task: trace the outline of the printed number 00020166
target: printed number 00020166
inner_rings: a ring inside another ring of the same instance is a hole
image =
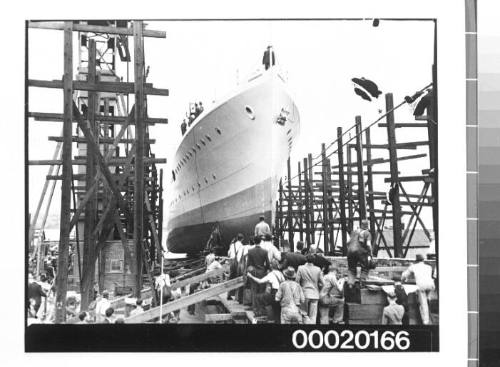
[[[312,330],[308,332],[299,329],[294,332],[292,336],[292,342],[295,348],[302,349],[309,347],[315,349],[319,349],[325,347],[331,350],[337,349],[348,350],[381,349],[389,351],[392,350],[407,350],[410,346],[409,332],[405,331],[386,331],[380,332],[376,330],[371,333],[365,330],[359,330],[355,331],[349,330],[342,330],[340,333],[335,330],[329,330],[325,332],[318,330]]]

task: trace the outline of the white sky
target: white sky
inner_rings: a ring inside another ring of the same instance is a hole
[[[296,162],[311,152],[315,155],[319,153],[321,144],[336,140],[336,126],[350,127],[353,123],[355,115],[361,115],[365,126],[379,116],[378,109],[385,110],[385,100],[383,95],[370,104],[354,94],[351,77],[366,77],[376,82],[383,93],[390,92],[394,93],[395,105],[404,97],[431,83],[431,68],[433,57],[433,22],[399,22],[381,21],[379,27],[373,28],[371,21],[186,21],[155,22],[150,21],[147,28],[167,31],[167,39],[145,39],[146,64],[150,66],[149,81],[156,87],[170,89],[170,97],[149,97],[149,117],[167,117],[170,124],[154,126],[150,134],[157,140],[153,150],[157,156],[171,160],[181,137],[179,125],[190,102],[201,100],[206,107],[215,99],[221,98],[235,87],[238,79],[259,67],[263,52],[269,43],[274,46],[278,64],[288,72],[289,88],[293,95],[301,116],[301,137],[292,152],[292,170],[296,169]],[[29,66],[29,77],[33,79],[61,79],[63,67],[62,46],[62,31],[30,30],[29,52],[31,56]],[[30,122],[29,159],[51,159],[56,143],[47,141],[47,136],[60,135],[61,122]],[[30,111],[45,112],[62,112],[62,92],[48,89],[30,88]],[[48,167],[32,167],[30,169],[30,212],[35,210]],[[398,142],[426,140],[426,129],[407,129],[397,132]],[[401,162],[400,166],[405,175],[417,174],[429,164],[424,160],[419,164]],[[410,107],[404,106],[396,114],[396,122],[413,122]],[[372,140],[376,143],[386,142],[386,129],[378,128],[372,131]],[[169,165],[164,165],[165,182],[170,183]],[[388,156],[385,151],[373,151],[373,157]],[[58,203],[60,192],[58,184],[53,203]],[[51,207],[51,213],[59,213],[59,204]],[[133,79],[132,62],[129,79]],[[418,151],[407,151],[412,155]],[[377,170],[387,168],[375,166]]]

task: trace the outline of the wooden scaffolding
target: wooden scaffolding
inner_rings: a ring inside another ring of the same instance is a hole
[[[125,256],[125,265],[135,273],[135,294],[139,295],[143,286],[143,277],[151,280],[151,273],[161,257],[161,238],[163,198],[162,170],[156,165],[166,163],[165,159],[155,157],[151,149],[155,141],[149,137],[149,125],[167,123],[167,119],[149,117],[147,110],[147,95],[168,96],[168,89],[156,89],[146,81],[147,73],[144,60],[144,37],[166,38],[166,32],[146,29],[142,21],[85,21],[45,22],[27,21],[27,29],[50,29],[64,31],[64,72],[62,80],[35,80],[26,75],[28,87],[55,88],[63,90],[63,113],[32,112],[26,105],[26,126],[31,121],[59,121],[63,123],[62,136],[48,138],[58,143],[52,160],[29,160],[29,165],[50,165],[41,201],[52,181],[51,194],[57,180],[61,180],[60,225],[56,286],[56,323],[65,322],[65,308],[71,244],[77,243],[71,250],[77,254],[81,296],[81,309],[85,310],[93,299],[97,260],[105,242],[111,239],[121,239]],[[133,39],[134,82],[123,82],[116,74],[114,68],[118,54],[122,62],[130,62],[129,38]],[[77,33],[80,49],[87,50],[81,58],[76,81],[74,77],[73,43]],[[30,238],[35,228],[40,210],[38,207],[30,229]],[[125,100],[130,94],[135,97],[133,105],[130,109]],[[70,243],[70,234],[74,229],[76,238]],[[73,151],[73,142],[78,144],[77,155]],[[131,240],[134,244],[132,252],[127,245]],[[105,43],[103,52],[100,48],[103,39]],[[79,167],[78,172],[74,173],[74,166]],[[111,58],[106,59],[108,50]],[[83,62],[87,67],[81,68]]]
[[[287,166],[287,177],[280,182],[275,228],[279,238],[288,240],[292,251],[297,240],[305,241],[306,246],[322,241],[324,252],[329,255],[346,255],[349,234],[363,218],[369,220],[375,255],[380,251],[385,251],[389,257],[406,257],[410,248],[428,247],[414,242],[417,227],[421,228],[430,242],[431,238],[430,226],[425,223],[422,211],[426,206],[432,208],[433,230],[437,232],[437,160],[437,116],[434,108],[436,102],[431,84],[394,107],[393,94],[385,94],[385,113],[369,126],[363,127],[361,117],[356,115],[354,124],[346,131],[338,127],[336,140],[327,146],[323,143],[320,155],[313,160],[312,153],[298,163],[296,174],[292,170],[290,159]],[[427,115],[417,117],[415,122],[395,123],[395,111],[406,103],[410,103],[426,92],[431,96],[432,102],[426,109]],[[423,141],[396,142],[396,130],[426,128],[428,139]],[[413,161],[427,159],[427,168],[416,175],[404,176],[398,164],[402,161]],[[372,143],[373,129],[385,128],[386,140],[383,144]],[[402,151],[415,150],[420,147],[428,147],[427,153],[403,154]],[[408,183],[421,183],[420,191],[412,192],[406,187]],[[383,182],[377,186],[376,176],[383,176]],[[375,152],[387,152],[385,156],[375,157]],[[376,170],[384,163],[390,170]],[[392,223],[392,236],[385,229]]]

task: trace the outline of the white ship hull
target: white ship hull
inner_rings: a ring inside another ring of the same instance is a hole
[[[280,178],[284,172],[291,148],[299,132],[300,119],[298,111],[277,71],[273,68],[255,77],[226,100],[201,114],[183,138],[175,157],[173,174],[175,178],[169,204],[168,234],[167,245],[170,251],[194,253],[203,249],[215,223],[219,223],[223,239],[227,244],[231,238],[241,231],[248,239],[260,215],[265,215],[267,223],[272,223]],[[279,115],[286,116],[285,121],[278,122]]]

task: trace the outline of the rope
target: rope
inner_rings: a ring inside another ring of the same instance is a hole
[[[387,116],[388,114],[393,112],[402,106],[407,103],[404,99],[402,102],[385,113],[378,118],[366,127],[361,130],[360,135],[367,130]],[[285,180],[283,184],[287,183],[295,178],[299,177],[302,174],[306,172],[306,170],[303,170],[292,177]],[[350,142],[357,137],[357,133],[342,144],[342,147],[347,145]],[[431,83],[419,90],[415,93],[426,91],[425,90],[432,86],[432,83]],[[340,136],[342,137],[357,126],[353,125]],[[310,169],[323,163],[323,159],[311,165]],[[338,142],[338,138],[331,142],[325,150],[325,151],[336,143]],[[338,152],[338,148],[324,157],[327,158]],[[315,160],[319,158],[323,155],[321,154],[312,159]]]

